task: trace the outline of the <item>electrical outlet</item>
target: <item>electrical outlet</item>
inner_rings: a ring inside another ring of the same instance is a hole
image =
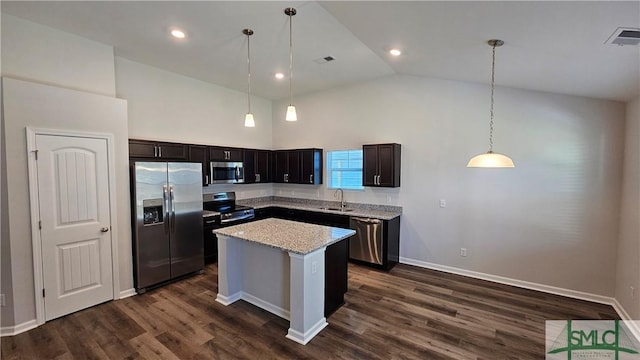
[[[467,255],[467,248],[464,248],[464,247],[460,249],[460,256],[462,257],[466,257]]]
[[[439,204],[440,208],[445,208],[446,206],[446,200],[444,199],[440,199]]]
[[[312,274],[316,274],[317,272],[317,262],[315,261],[313,262],[312,263]]]
[[[633,300],[635,297],[635,288],[632,286],[630,286],[630,295]]]
[[[4,307],[5,305],[6,307],[5,298],[5,294],[0,294],[0,306]]]

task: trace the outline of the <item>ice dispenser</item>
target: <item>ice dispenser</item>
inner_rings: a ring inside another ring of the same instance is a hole
[[[164,213],[163,210],[163,199],[160,198],[156,199],[147,199],[143,200],[144,225],[150,225],[159,223],[163,223],[164,219],[163,218]]]

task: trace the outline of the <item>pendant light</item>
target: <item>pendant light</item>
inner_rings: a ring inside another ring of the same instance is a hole
[[[493,107],[494,109],[494,95],[495,73],[495,48],[501,46],[505,43],[501,40],[492,39],[487,42],[492,48],[492,62],[491,85],[491,97],[490,114],[489,149],[488,153],[481,154],[474,157],[468,162],[467,167],[499,168],[511,168],[515,167],[512,159],[507,156],[493,152],[493,136],[494,124],[493,120],[494,114]]]
[[[289,7],[284,10],[284,12],[289,18],[289,71],[290,75],[289,80],[289,87],[290,103],[287,108],[285,120],[288,121],[297,121],[297,115],[295,107],[292,100],[292,68],[293,64],[292,41],[292,18],[297,12],[295,8]]]
[[[244,127],[255,127],[254,117],[251,111],[251,71],[250,48],[250,37],[255,32],[251,29],[243,29],[242,33],[247,36],[247,53],[248,75],[247,90],[248,106],[248,111],[245,116]]]

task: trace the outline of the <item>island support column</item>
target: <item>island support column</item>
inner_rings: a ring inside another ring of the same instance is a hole
[[[216,301],[226,306],[242,298],[243,258],[242,254],[243,248],[243,241],[222,235],[218,235],[219,258],[218,261],[218,292]]]
[[[304,255],[289,252],[290,262],[290,327],[286,337],[292,340],[304,345],[329,324],[324,316],[325,260],[325,247]]]

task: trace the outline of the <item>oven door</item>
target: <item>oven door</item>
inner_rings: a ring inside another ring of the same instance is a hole
[[[212,183],[244,183],[244,171],[242,162],[210,162],[211,177]]]

